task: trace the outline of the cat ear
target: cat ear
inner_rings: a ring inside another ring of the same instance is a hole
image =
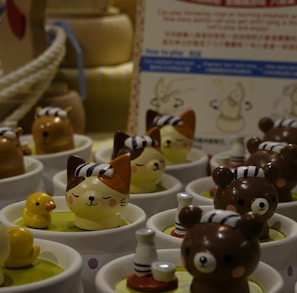
[[[129,137],[130,137],[129,135],[121,131],[117,131],[114,136],[113,147],[113,151],[111,159],[115,159],[119,154],[119,152],[125,145],[125,140]]]
[[[68,157],[67,166],[67,181],[69,181],[69,179],[75,176],[75,171],[78,166],[83,164],[87,162],[86,161],[79,157],[74,155],[72,155]]]
[[[66,189],[67,191],[75,186],[80,182],[83,181],[83,178],[77,178],[75,175],[75,171],[78,166],[82,164],[86,163],[86,161],[79,157],[74,155],[72,155],[68,157],[67,166],[67,185]]]
[[[123,194],[129,194],[130,183],[131,175],[131,170],[130,159],[129,155],[121,155],[108,163],[114,169],[113,176],[99,175],[100,180],[105,184],[111,188]]]
[[[195,112],[193,110],[189,110],[181,114],[180,118],[181,118],[183,122],[183,126],[180,126],[184,129],[185,135],[187,137],[192,139],[194,136],[196,124]]]
[[[160,131],[158,127],[154,127],[150,129],[149,129],[146,134],[146,135],[150,137],[154,140],[157,141],[158,145],[159,148],[161,145],[161,138]]]
[[[153,127],[154,127],[154,121],[155,117],[160,116],[160,113],[156,112],[158,111],[150,110],[151,109],[147,110],[146,115],[146,129],[147,131]]]

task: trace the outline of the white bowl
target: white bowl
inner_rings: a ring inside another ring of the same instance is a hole
[[[168,209],[177,207],[176,194],[182,190],[182,185],[180,181],[174,177],[170,175],[166,174],[162,174],[161,179],[161,185],[166,190],[149,193],[134,194],[130,194],[130,203],[134,204],[138,206],[146,212],[147,218],[154,214]],[[65,195],[66,189],[66,183],[67,179],[66,170],[59,172],[53,177],[54,195],[57,196]]]
[[[297,222],[296,222],[289,218],[279,214],[274,214],[268,222],[269,227],[273,227],[287,236],[283,239],[267,242],[260,243],[261,249],[261,260],[275,268],[282,276],[285,282],[285,287],[287,291],[283,292],[292,292],[294,285],[297,280],[297,254],[296,250],[297,236]],[[175,219],[176,209],[161,212],[149,218],[147,222],[147,227],[153,229],[156,233],[155,239],[156,247],[160,249],[175,248],[181,248],[182,239],[170,235],[163,232],[166,228],[174,227]],[[199,206],[205,211],[213,209],[213,206]]]
[[[50,154],[35,155],[31,155],[31,157],[35,158],[42,162],[44,166],[44,169],[42,174],[45,188],[45,191],[50,194],[53,194],[52,177],[58,172],[65,169],[67,166],[67,160],[70,155],[76,155],[80,157],[85,160],[89,161],[91,157],[91,153],[93,141],[88,136],[78,134],[74,134],[74,138],[75,148],[71,150],[64,151]],[[19,138],[23,144],[25,142],[30,145],[34,145],[34,140],[32,135],[23,135]]]
[[[206,176],[208,177],[200,178],[189,183],[186,187],[186,192],[192,194],[196,204],[201,205],[213,205],[213,199],[201,195],[203,191],[204,192],[215,186],[215,184],[211,176]],[[297,221],[297,200],[294,201],[278,203],[278,205],[276,211],[278,213],[288,217],[296,221]],[[297,192],[297,187],[296,187],[291,191],[296,192]]]
[[[42,173],[44,168],[42,163],[38,159],[28,157],[24,157],[24,161],[25,167],[26,172],[23,174],[6,178],[0,179],[0,209],[9,204],[26,199],[29,194],[39,191],[43,190]]]
[[[34,239],[34,245],[38,245],[40,248],[40,253],[38,258],[49,261],[59,266],[63,269],[63,272],[50,278],[35,282],[22,285],[7,287],[0,287],[0,292],[7,293],[25,293],[23,292],[38,293],[67,292],[80,293],[84,292],[81,281],[81,274],[83,262],[81,255],[77,251],[70,247],[60,243],[41,239]]]
[[[192,148],[188,155],[189,163],[170,165],[166,165],[165,169],[165,173],[169,174],[179,179],[184,186],[191,181],[199,178],[207,176],[208,160],[208,155],[204,152],[198,149]],[[105,163],[110,161],[112,155],[113,147],[109,146],[105,146],[100,148],[94,155],[96,163]]]
[[[94,279],[96,273],[102,265],[120,256],[125,255],[134,251],[136,244],[135,231],[145,225],[146,216],[143,210],[136,206],[129,203],[122,213],[122,218],[129,223],[128,225],[112,229],[96,231],[70,232],[58,232],[39,229],[35,229],[27,228],[31,231],[35,238],[45,239],[62,243],[75,249],[83,256],[83,262],[82,281],[86,292],[95,292]],[[17,203],[11,204],[0,211],[0,221],[7,227],[14,226],[17,221],[22,218],[22,211],[25,206],[25,201]],[[57,211],[69,211],[66,202],[65,197],[54,197],[57,206],[54,212]]]
[[[97,272],[96,279],[95,278],[97,293],[120,293],[114,289],[119,282],[119,281],[126,277],[134,272],[133,262],[134,258],[134,253],[114,260],[107,264]],[[254,273],[251,275],[251,279],[261,286],[263,290],[263,293],[278,293],[282,292],[283,286],[283,280],[278,272],[270,266],[260,261]],[[159,260],[162,261],[169,261],[177,266],[181,266],[182,265],[180,253],[180,249],[163,249],[157,251]],[[189,291],[190,282],[188,287],[184,286],[176,291],[186,293],[188,293]],[[253,293],[252,289],[250,293]]]

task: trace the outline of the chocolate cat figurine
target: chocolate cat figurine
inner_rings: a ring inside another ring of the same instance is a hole
[[[183,113],[179,116],[161,114],[153,110],[148,110],[146,116],[146,126],[147,130],[153,127],[160,127],[161,143],[161,149],[164,153],[167,164],[178,164],[187,162],[187,156],[192,147],[194,139],[195,127],[195,113],[193,110],[189,110]]]
[[[112,157],[113,159],[123,154],[128,154],[131,161],[131,177],[130,192],[134,194],[144,193],[148,193],[157,191],[157,185],[165,169],[165,159],[160,147],[160,130],[156,127],[151,129],[143,136],[130,136],[124,132],[118,131],[114,136],[114,144]]]

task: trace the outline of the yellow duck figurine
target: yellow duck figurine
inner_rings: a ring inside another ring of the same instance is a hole
[[[34,240],[32,234],[29,230],[22,227],[9,227],[7,230],[9,236],[10,242],[10,253],[8,259],[4,262],[4,266],[8,268],[20,268],[28,266],[32,264],[35,259],[39,256],[40,250],[40,246],[34,246],[33,243]]]
[[[23,219],[26,225],[33,228],[43,229],[48,227],[51,222],[51,218],[50,211],[56,208],[56,204],[51,196],[45,193],[37,192],[32,194],[27,198],[26,203],[26,207],[24,208],[22,213]]]

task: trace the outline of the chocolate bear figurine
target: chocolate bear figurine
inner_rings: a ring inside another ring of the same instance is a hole
[[[189,230],[182,242],[181,251],[184,265],[187,270],[193,277],[190,289],[191,293],[249,293],[248,277],[253,273],[257,266],[260,259],[260,247],[258,238],[263,228],[263,222],[260,216],[251,212],[241,215],[235,212],[222,210],[212,210],[203,214],[200,208],[191,206],[187,206],[182,209],[179,216],[182,224]]]
[[[264,134],[263,139],[265,141],[270,141],[285,142],[295,144],[297,144],[297,120],[291,119],[279,119],[275,121],[274,121],[269,117],[264,117],[259,121],[258,125],[260,129]]]
[[[251,137],[247,142],[247,148],[250,154],[246,161],[246,165],[252,165],[260,167],[270,162],[271,162],[279,166],[280,172],[280,177],[276,182],[276,186],[278,193],[279,198],[279,202],[288,202],[292,200],[291,190],[296,186],[297,182],[297,145],[293,144],[289,144],[285,142],[278,142],[264,141],[257,137]]]
[[[277,208],[278,200],[278,194],[274,184],[279,175],[279,169],[276,165],[269,163],[261,168],[253,166],[242,166],[234,169],[233,171],[227,167],[220,166],[215,169],[212,174],[212,178],[217,186],[214,196],[214,207],[217,209],[230,210],[242,214],[251,211],[261,216],[264,222],[264,228],[260,236],[260,239],[269,239],[269,228],[267,222],[272,216]]]

